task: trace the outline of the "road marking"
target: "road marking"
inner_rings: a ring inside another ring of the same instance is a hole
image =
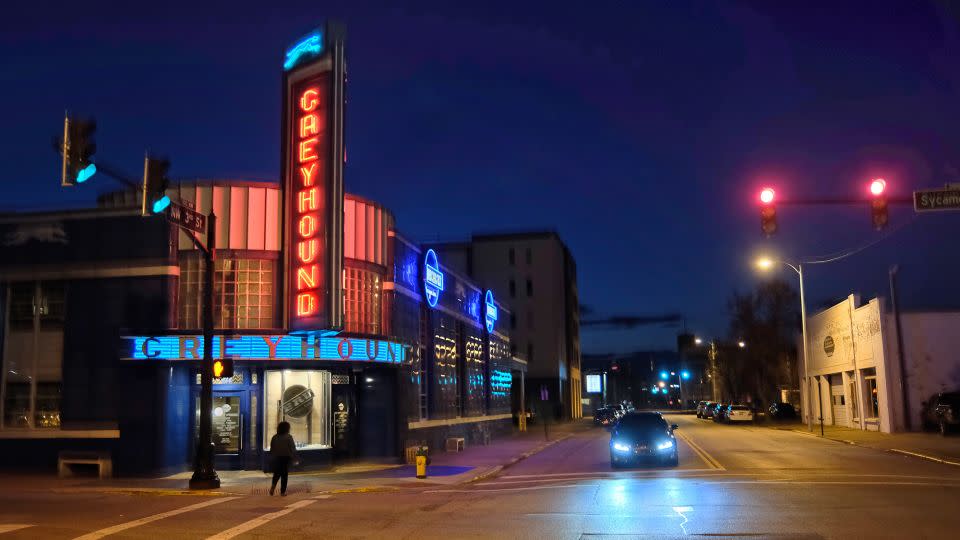
[[[727,470],[720,463],[701,447],[690,439],[691,438],[683,433],[677,433],[677,436],[680,438],[710,467],[717,470]]]
[[[942,459],[927,455],[898,449],[890,449],[889,452],[907,455],[939,463],[956,466],[960,466],[960,463]]]
[[[166,518],[237,499],[241,497],[224,497],[210,500],[154,515],[123,523],[95,531],[76,538],[75,540],[94,540],[132,528]]]
[[[509,480],[529,478],[539,479],[553,477],[563,477],[584,475],[599,474],[619,475],[628,474],[653,474],[676,473],[691,473],[715,471],[717,469],[704,469],[673,469],[651,470],[623,471],[589,471],[562,473],[557,473],[529,475],[509,475],[500,477],[503,480]]]
[[[34,526],[35,525],[29,524],[0,524],[0,534],[11,532]]]
[[[428,490],[421,493],[472,493],[495,492],[502,492],[525,491],[551,489],[573,488],[582,487],[590,487],[586,484],[571,484],[567,485],[537,486],[511,488],[489,489],[461,489],[439,490]]]
[[[210,536],[207,540],[226,540],[242,534],[292,512],[296,510],[310,505],[317,501],[311,499],[298,501],[281,510],[263,515],[248,521],[215,535]]]
[[[329,494],[321,494],[313,497],[311,498],[316,499],[329,499],[333,496]]]

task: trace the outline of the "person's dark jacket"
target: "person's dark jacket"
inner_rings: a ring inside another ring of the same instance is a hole
[[[284,434],[277,434],[272,437],[270,444],[270,453],[274,458],[281,457],[289,457],[292,461],[296,459],[298,455],[293,437],[288,433]]]

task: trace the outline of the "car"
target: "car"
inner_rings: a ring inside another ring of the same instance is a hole
[[[706,419],[713,418],[718,407],[719,407],[719,403],[713,402],[708,402],[708,404],[704,407],[701,418]]]
[[[677,466],[679,461],[676,439],[673,433],[679,427],[675,424],[669,425],[659,412],[633,412],[622,418],[612,430],[610,442],[610,461],[612,469],[633,463],[650,462],[668,466]]]
[[[933,427],[937,429],[943,437],[960,426],[960,392],[944,392],[933,395],[930,399],[921,404],[921,425],[926,429]]]
[[[721,423],[725,420],[724,416],[725,410],[727,405],[722,403],[718,403],[714,409],[714,414],[713,412],[712,418],[714,422]]]
[[[792,404],[781,402],[776,402],[770,406],[768,410],[771,419],[776,420],[792,420],[797,418],[797,411]]]
[[[616,413],[610,408],[604,407],[596,410],[594,414],[594,424],[601,426],[608,427],[612,425],[616,422],[617,418]]]
[[[724,413],[725,420],[728,422],[753,422],[754,418],[753,411],[748,406],[739,404],[730,404],[726,409]]]
[[[704,418],[703,414],[705,409],[711,403],[708,401],[701,401],[697,404],[696,413],[696,418]]]

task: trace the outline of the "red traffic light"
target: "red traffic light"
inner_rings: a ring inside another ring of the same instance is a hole
[[[874,196],[881,196],[884,192],[886,187],[886,183],[884,179],[880,178],[875,178],[877,179],[873,179],[869,186],[870,192]]]
[[[771,187],[767,187],[762,189],[759,196],[760,202],[766,205],[772,204],[774,200],[775,196],[775,192]]]

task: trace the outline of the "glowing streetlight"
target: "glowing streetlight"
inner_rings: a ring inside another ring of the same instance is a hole
[[[697,345],[701,345],[703,342],[701,338],[697,337],[694,340],[695,344]]]
[[[685,370],[681,372],[681,375],[683,379],[690,379],[691,374],[690,373],[689,371]]]
[[[660,388],[664,388],[666,384],[666,383],[662,381],[658,383]]]
[[[756,266],[762,270],[767,270],[773,267],[774,263],[772,259],[766,257],[762,257],[755,261]]]
[[[743,348],[747,347],[746,346],[746,343],[743,341],[739,341],[738,343],[738,347]]]

